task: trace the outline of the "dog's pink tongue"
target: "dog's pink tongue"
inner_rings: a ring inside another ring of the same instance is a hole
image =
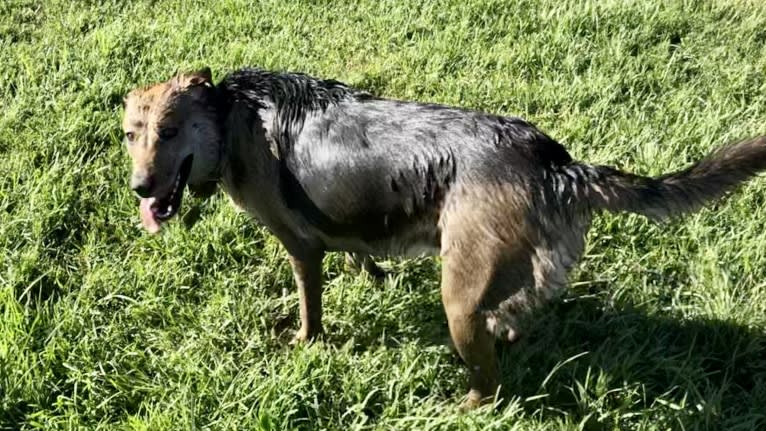
[[[145,229],[151,234],[157,234],[160,230],[160,223],[155,216],[151,208],[152,203],[155,201],[155,198],[143,198],[140,202],[140,215],[142,223]]]

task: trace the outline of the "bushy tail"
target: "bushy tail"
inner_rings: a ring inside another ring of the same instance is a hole
[[[766,170],[766,136],[756,138],[722,147],[700,161],[687,168],[677,172],[654,178],[635,175],[604,166],[594,166],[578,163],[572,163],[562,167],[559,176],[563,183],[559,185],[559,191],[569,190],[578,201],[587,203],[591,208],[620,212],[625,211],[641,214],[655,220],[690,213],[699,209],[707,203],[722,197],[761,171]]]

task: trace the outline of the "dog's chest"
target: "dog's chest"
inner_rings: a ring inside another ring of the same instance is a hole
[[[287,230],[292,231],[295,237],[305,237],[299,233],[305,230],[298,227],[296,222],[279,197],[272,184],[263,184],[255,178],[250,178],[246,181],[238,181],[234,178],[225,177],[222,182],[222,188],[229,198],[230,203],[236,208],[260,222],[276,234],[283,233]]]

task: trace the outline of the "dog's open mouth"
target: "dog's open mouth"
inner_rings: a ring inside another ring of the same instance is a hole
[[[162,223],[174,216],[178,211],[181,205],[183,194],[192,166],[193,156],[189,155],[184,160],[174,181],[172,189],[167,195],[160,197],[156,197],[142,198],[140,204],[140,213],[142,224],[147,231],[153,234],[159,232]]]

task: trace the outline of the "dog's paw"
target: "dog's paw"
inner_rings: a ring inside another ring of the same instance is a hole
[[[462,413],[466,413],[484,406],[494,405],[494,396],[489,396],[483,397],[479,392],[475,390],[471,390],[468,394],[463,402],[459,405],[458,410]]]
[[[379,267],[369,255],[362,255],[355,253],[345,253],[345,263],[347,268],[350,272],[358,274],[363,271],[368,273],[375,281],[382,281],[385,279],[386,273],[383,269]]]
[[[386,272],[375,263],[371,258],[367,258],[364,262],[363,266],[365,271],[375,280],[380,282],[384,280],[386,276]]]
[[[297,331],[292,340],[289,344],[293,346],[300,344],[306,344],[318,339],[322,333],[322,329],[310,331],[305,328],[302,328]]]

